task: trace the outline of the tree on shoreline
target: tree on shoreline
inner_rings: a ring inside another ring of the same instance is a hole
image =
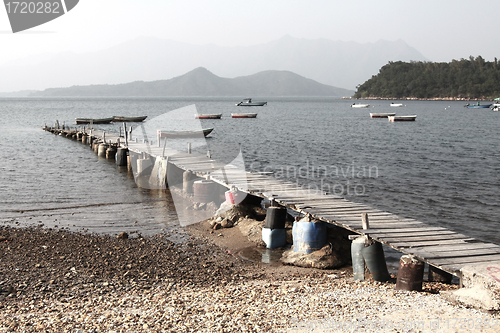
[[[487,62],[480,56],[476,57],[470,56],[469,59],[453,60],[449,63],[442,63],[414,61],[408,62],[390,62],[381,68],[378,74],[357,87],[357,90],[353,97],[358,98],[369,98],[373,97],[388,98],[450,98],[491,99],[500,96],[500,68],[497,58],[492,62]]]

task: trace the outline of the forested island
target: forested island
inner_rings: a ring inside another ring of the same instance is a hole
[[[375,75],[364,83],[358,86],[353,98],[377,98],[400,99],[407,98],[430,99],[448,98],[465,99],[480,99],[489,100],[500,96],[500,65],[496,57],[493,62],[486,61],[480,56],[475,58],[472,56],[468,59],[454,60],[449,63],[423,62],[419,61],[404,62],[400,61],[390,62],[379,70],[379,74]]]

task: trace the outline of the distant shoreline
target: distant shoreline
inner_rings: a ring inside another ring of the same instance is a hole
[[[351,97],[344,97],[341,99],[363,100],[408,100],[429,101],[493,101],[493,99],[475,98],[461,98],[457,97],[427,98],[406,97],[400,98],[376,97],[357,98]]]

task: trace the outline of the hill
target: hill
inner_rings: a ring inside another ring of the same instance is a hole
[[[390,62],[381,68],[378,74],[359,86],[353,97],[362,98],[378,97],[385,98],[449,98],[492,99],[500,96],[500,65],[496,59],[492,62],[486,62],[480,55],[476,58],[472,57],[468,59],[454,60],[449,63],[417,62]]]
[[[205,67],[223,77],[233,78],[270,70],[290,71],[324,84],[354,90],[357,85],[367,80],[389,61],[423,61],[428,60],[421,54],[402,40],[392,41],[380,41],[364,44],[323,39],[312,40],[286,36],[264,44],[229,47],[213,45],[194,45],[186,43],[150,37],[141,37],[95,52],[80,53],[70,52],[40,55],[9,62],[0,66],[0,91],[39,90],[54,87],[66,87],[76,85],[105,84],[118,84],[137,81],[154,81],[179,76],[197,67]]]
[[[352,95],[354,91],[328,86],[288,71],[264,71],[253,75],[234,78],[223,78],[215,75],[203,67],[199,67],[183,75],[167,80],[161,80],[149,82],[139,81],[124,84],[110,85],[100,85],[74,86],[66,88],[51,88],[30,94],[31,97],[44,96],[158,96],[289,96],[332,96],[339,97]]]

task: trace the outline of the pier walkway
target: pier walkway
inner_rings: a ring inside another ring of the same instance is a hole
[[[250,173],[233,166],[220,163],[207,156],[179,152],[148,144],[131,141],[128,145],[129,150],[138,153],[145,153],[155,158],[159,156],[168,157],[168,162],[183,170],[190,170],[200,177],[209,179],[228,188],[236,187],[240,191],[267,199],[274,199],[278,203],[298,212],[309,213],[316,219],[341,227],[361,235],[367,235],[379,242],[405,254],[414,255],[420,260],[449,273],[460,277],[462,268],[472,265],[488,265],[495,274],[500,272],[500,245],[486,243],[442,227],[434,226],[409,218],[405,218],[362,204],[351,202],[335,195],[311,192],[292,183],[288,183],[263,174]],[[367,214],[369,221],[369,229],[363,229],[362,215]],[[119,136],[106,134],[106,141],[116,142]],[[102,132],[93,131],[92,136],[102,137]],[[494,274],[490,274],[495,280],[500,281]],[[214,172],[218,170],[224,170],[224,172]],[[119,139],[124,143],[124,138]]]

